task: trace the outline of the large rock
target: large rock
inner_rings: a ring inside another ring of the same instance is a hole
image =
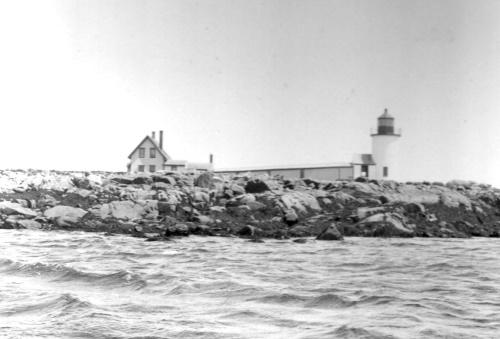
[[[352,235],[348,228],[344,230],[348,230],[347,235],[365,236],[372,237],[414,237],[414,225],[410,225],[405,217],[398,213],[385,212],[387,213],[379,213],[371,216],[361,221],[361,222],[354,226]]]
[[[229,185],[229,189],[233,192],[234,195],[242,195],[246,193],[246,192],[245,188],[235,183]]]
[[[31,220],[18,220],[17,223],[19,227],[27,229],[37,230],[42,228],[42,225],[38,222]]]
[[[0,202],[0,212],[1,212],[8,215],[22,215],[26,217],[36,217],[38,214],[34,211],[28,208],[23,207],[19,204],[6,201],[2,202]]]
[[[299,212],[306,212],[310,209],[316,212],[321,211],[321,208],[316,198],[311,194],[304,192],[288,192],[281,195],[280,200],[284,208],[282,209],[287,210],[293,208]]]
[[[49,209],[44,212],[44,216],[50,218],[56,218],[65,216],[66,217],[82,218],[88,212],[80,208],[76,208],[69,206],[60,205]]]
[[[153,182],[161,182],[166,184],[175,185],[177,184],[176,179],[173,177],[169,175],[165,175],[161,176],[152,176]]]
[[[406,219],[401,215],[397,213],[379,213],[362,220],[360,224],[364,224],[382,222],[388,223],[392,225],[392,226],[400,231],[409,233],[413,232],[412,228],[405,225]]]
[[[104,219],[111,217],[124,220],[132,220],[141,218],[144,215],[153,213],[158,210],[158,201],[153,201],[151,200],[143,201],[140,200],[136,202],[128,201],[114,201],[108,204],[103,204],[98,211],[94,211],[97,215]]]
[[[296,213],[293,209],[289,209],[285,211],[284,219],[283,217],[285,223],[289,226],[292,226],[298,223],[299,221],[298,215]]]
[[[64,215],[58,217],[54,220],[56,225],[60,227],[73,227],[77,226],[79,221],[81,219],[75,216],[68,215]]]
[[[139,176],[134,178],[132,183],[138,185],[147,185],[152,184],[153,180],[148,176]]]
[[[213,180],[213,173],[211,172],[203,172],[196,178],[195,182],[195,186],[197,186],[203,188],[210,188],[212,184]]]
[[[337,228],[335,224],[336,223],[332,223],[325,231],[318,235],[316,239],[319,240],[343,240],[343,236],[342,235]]]
[[[353,216],[353,220],[357,221],[366,219],[372,215],[377,214],[378,214],[385,211],[384,207],[371,207],[373,208],[365,207],[361,207],[356,210],[356,212]]]
[[[252,180],[248,181],[245,187],[245,191],[248,193],[262,193],[270,190],[270,189],[266,182],[258,180]]]

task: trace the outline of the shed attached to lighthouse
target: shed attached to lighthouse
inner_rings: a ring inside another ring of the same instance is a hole
[[[371,134],[372,138],[372,155],[375,165],[370,177],[377,179],[387,179],[396,180],[400,177],[398,157],[398,141],[401,136],[401,131],[395,129],[394,118],[388,112],[386,108],[384,112],[378,119],[378,124],[376,132]]]

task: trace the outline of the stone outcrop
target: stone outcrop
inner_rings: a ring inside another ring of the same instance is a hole
[[[334,223],[332,223],[327,229],[316,237],[317,240],[343,240],[343,236],[342,235],[339,231]]]
[[[0,228],[12,228],[36,230],[59,229],[128,234],[154,241],[166,240],[171,237],[194,234],[202,236],[238,236],[258,241],[262,238],[275,238],[279,239],[313,237],[319,240],[339,240],[347,236],[380,237],[500,237],[500,190],[488,186],[467,181],[454,181],[447,183],[403,183],[367,179],[328,181],[319,181],[307,179],[283,180],[278,177],[243,175],[228,176],[206,172],[198,173],[159,172],[152,175],[145,174],[137,175],[104,172],[80,173],[37,171],[0,171]]]

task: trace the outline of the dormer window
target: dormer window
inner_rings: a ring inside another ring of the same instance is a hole
[[[156,149],[154,148],[150,148],[150,158],[156,158]]]
[[[145,158],[145,148],[139,148],[139,158]]]

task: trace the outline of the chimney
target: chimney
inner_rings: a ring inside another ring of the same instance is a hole
[[[160,131],[159,134],[159,143],[160,149],[164,150],[163,149],[163,131]]]
[[[155,133],[153,130],[152,135],[152,139],[155,140]]]

